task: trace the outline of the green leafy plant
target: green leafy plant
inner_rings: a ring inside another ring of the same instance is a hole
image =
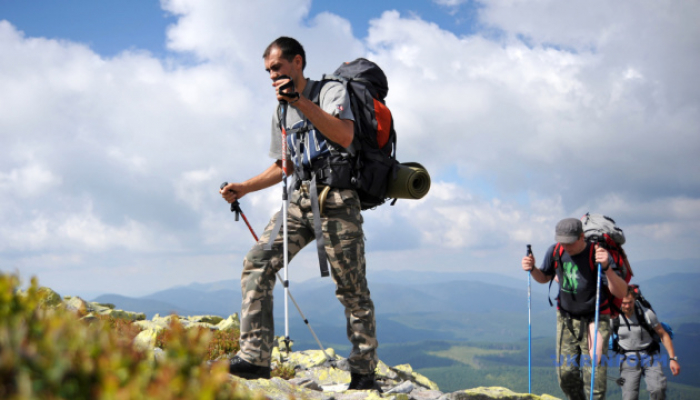
[[[278,377],[287,380],[294,378],[296,374],[296,369],[288,364],[282,364],[276,368],[271,371],[271,377]]]
[[[204,362],[211,340],[211,333],[199,330],[187,330],[175,324],[166,336],[165,357],[154,362],[152,353],[135,349],[130,339],[136,331],[125,322],[94,317],[88,322],[79,320],[80,315],[60,307],[49,307],[35,278],[25,292],[18,291],[19,279],[16,275],[0,274],[0,398],[13,400],[40,399],[250,399],[252,395],[231,381],[224,364],[218,363],[209,368]]]
[[[170,322],[168,329],[163,330],[157,334],[155,346],[165,350],[171,348],[174,342],[178,342],[183,335],[189,335],[195,337],[200,337],[208,343],[206,351],[202,355],[203,359],[208,360],[216,360],[224,356],[230,356],[238,352],[240,348],[239,343],[240,331],[236,329],[230,330],[212,330],[202,327],[195,327],[188,329],[184,329],[177,316],[173,315]]]

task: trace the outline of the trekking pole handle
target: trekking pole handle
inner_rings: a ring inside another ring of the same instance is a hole
[[[235,221],[239,221],[240,209],[240,204],[237,199],[235,201],[231,203],[231,212],[235,212]],[[221,191],[222,190],[228,185],[228,182],[223,182],[220,187]]]
[[[532,253],[531,244],[527,244],[527,249],[526,256],[532,255]]]
[[[281,75],[274,80],[288,79],[290,81],[283,85],[278,88],[278,93],[283,96],[288,97],[294,100],[298,99],[300,96],[298,92],[296,92],[295,85],[292,78],[286,75]],[[280,103],[285,104],[288,102],[285,100],[281,100]],[[284,92],[284,90],[288,89],[291,88],[291,92]]]

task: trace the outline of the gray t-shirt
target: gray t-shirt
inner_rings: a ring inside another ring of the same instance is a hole
[[[632,351],[644,349],[650,345],[654,339],[649,332],[640,325],[635,313],[632,313],[632,316],[627,318],[630,325],[630,330],[627,326],[622,315],[618,316],[620,324],[618,331],[619,339],[619,345],[626,350],[632,350]],[[648,325],[653,329],[654,329],[660,324],[656,315],[651,309],[644,309],[643,307],[644,316]],[[639,308],[639,303],[634,306]]]
[[[354,121],[354,117],[351,110],[349,97],[344,85],[341,82],[329,81],[322,85],[319,97],[320,108],[332,116]],[[279,127],[279,117],[278,108],[276,108],[272,118],[271,135],[271,142],[269,156],[276,160],[282,160],[281,131]],[[286,119],[286,129],[289,130],[293,127],[297,127],[305,120],[305,116],[291,104],[288,108]],[[310,98],[312,88],[316,82],[308,79],[302,95],[307,98]],[[289,158],[289,150],[287,155]]]

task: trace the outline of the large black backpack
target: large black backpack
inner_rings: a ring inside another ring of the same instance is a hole
[[[313,86],[308,98],[319,106],[321,90],[324,84],[331,81],[341,82],[346,88],[355,120],[353,143],[346,149],[328,140],[324,141],[330,153],[311,162],[307,168],[295,167],[294,173],[298,182],[310,180],[314,188],[317,182],[329,188],[351,188],[357,191],[362,210],[374,208],[386,202],[390,180],[398,175],[399,166],[396,157],[396,136],[391,113],[384,103],[388,90],[388,83],[385,74],[377,64],[363,58],[359,58],[353,61],[344,63],[332,74],[323,76],[322,80]],[[329,275],[319,210],[314,210],[314,228],[322,277]],[[310,131],[309,121],[307,119],[302,126],[286,131],[296,137]],[[313,204],[323,203],[323,194],[316,200],[316,191],[312,190],[311,200]],[[278,219],[271,238],[279,231],[282,219]],[[273,243],[270,239],[265,248],[270,249]],[[297,157],[302,153],[298,150]]]
[[[396,134],[391,113],[385,104],[385,98],[388,92],[388,82],[385,74],[377,64],[364,58],[359,58],[353,61],[344,63],[331,74],[324,75],[321,82],[336,81],[343,83],[346,87],[355,119],[355,133],[352,145],[347,149],[350,155],[351,175],[350,182],[359,195],[362,210],[374,208],[384,203],[387,199],[387,190],[390,179],[395,175],[398,168],[396,157]],[[319,89],[312,94],[312,101],[319,103],[320,84]]]

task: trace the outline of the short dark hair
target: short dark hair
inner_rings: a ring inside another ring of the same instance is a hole
[[[306,55],[303,47],[296,39],[289,37],[281,36],[268,45],[263,54],[264,59],[268,57],[273,47],[276,47],[280,49],[283,58],[291,62],[297,54],[302,57],[302,71],[306,66]]]

